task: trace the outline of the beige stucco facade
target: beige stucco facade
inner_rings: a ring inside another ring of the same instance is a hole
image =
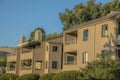
[[[25,41],[25,37],[21,37],[20,42],[20,43],[16,49],[15,54],[11,56],[8,55],[7,62],[8,64],[11,63],[15,64],[15,69],[12,71],[6,71],[9,73],[15,73],[19,75],[21,75],[31,73],[36,73],[42,75],[46,73],[57,73],[61,71],[78,70],[85,67],[87,62],[90,62],[98,59],[98,55],[102,53],[106,54],[110,54],[112,59],[120,58],[120,12],[114,12],[98,19],[92,20],[88,22],[74,26],[63,33],[63,36],[59,36],[55,38],[47,40],[42,41],[42,36],[41,31],[38,31],[36,32],[35,41],[30,41],[32,42]]]
[[[5,46],[7,47],[0,46],[0,57],[4,57],[7,61],[7,55],[14,53],[14,51],[15,51],[13,47],[9,47]],[[1,75],[2,73],[6,73],[6,67],[4,66],[0,66],[0,71]],[[11,59],[12,61],[12,58]]]
[[[83,59],[85,58],[87,62],[90,62],[97,59],[97,55],[102,53],[103,50],[109,51],[109,55],[110,53],[113,59],[118,58],[119,53],[117,51],[117,45],[120,45],[119,42],[119,34],[117,34],[118,30],[118,27],[120,27],[120,13],[118,12],[116,13],[111,13],[107,15],[104,17],[94,20],[78,25],[77,25],[70,29],[64,32],[64,36],[63,40],[64,44],[63,57],[64,55],[63,62],[63,71],[74,70],[80,70],[80,69],[85,67],[86,63],[83,63],[84,60]],[[104,33],[108,35],[106,36],[102,37],[102,26],[105,26],[103,25],[107,25],[106,33]],[[87,30],[87,40],[83,40],[85,30]],[[71,56],[72,54],[73,58],[68,58],[68,56]],[[84,56],[83,53],[86,53],[85,57],[82,56]],[[67,64],[70,63],[71,60],[71,64]]]
[[[42,31],[38,31],[34,34],[36,35],[35,39],[37,40],[29,42],[27,41],[23,41],[25,40],[24,37],[20,38],[20,40],[22,40],[16,49],[16,53],[13,55],[8,55],[7,58],[7,65],[8,63],[7,69],[7,73],[13,73],[18,75],[22,75],[32,73],[36,73],[40,75],[42,75],[46,73],[55,73],[60,72],[62,68],[62,63],[61,65],[63,51],[62,50],[63,46],[62,41],[63,43],[63,37],[61,36],[56,37],[49,40],[41,41],[42,36],[38,36],[42,34],[38,33]],[[9,65],[10,63],[15,66],[11,66]],[[54,65],[53,62],[53,61],[55,61]],[[53,49],[54,46],[54,51]],[[11,68],[13,67],[14,69]]]

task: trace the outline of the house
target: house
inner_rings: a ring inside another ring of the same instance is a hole
[[[62,67],[62,63],[63,47],[63,37],[61,36],[56,37],[52,39],[47,40],[43,40],[42,35],[42,34],[41,30],[36,30],[35,33],[35,40],[33,41],[26,41],[24,36],[23,35],[20,39],[20,44],[18,46],[15,50],[15,54],[9,54],[7,57],[7,73],[13,73],[19,75],[21,75],[31,73],[36,73],[40,75],[42,75],[46,73],[56,73],[61,71]]]
[[[110,54],[112,59],[120,58],[120,12],[111,12],[111,13],[103,17],[93,20],[86,22],[85,23],[74,26],[71,28],[65,31],[63,37],[63,47],[64,45],[63,54],[63,71],[76,70],[80,70],[80,69],[85,67],[87,62],[90,62],[98,59],[97,55],[102,54],[100,53],[106,54]]]
[[[7,59],[7,55],[10,54],[14,53],[14,49],[15,48],[11,47],[0,46],[0,58],[5,58],[6,61]],[[2,73],[6,73],[6,66],[4,65],[0,65],[0,71],[1,75]]]

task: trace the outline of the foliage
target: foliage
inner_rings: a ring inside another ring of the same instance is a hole
[[[53,80],[79,80],[83,79],[83,74],[81,72],[77,71],[64,71],[66,72],[61,72],[57,74],[53,77]]]
[[[43,34],[42,37],[43,35],[43,39],[45,39],[46,34],[43,28],[37,27],[39,28],[37,28],[33,31],[30,33],[30,36],[29,41],[34,41],[35,35],[35,31],[37,30],[41,30]]]
[[[6,74],[2,74],[4,75],[0,76],[0,80],[15,80],[19,77],[15,74],[8,73]]]
[[[57,32],[54,32],[54,33],[46,35],[46,40],[49,39],[56,37],[59,35]]]
[[[23,64],[27,66],[31,66],[32,60],[30,59],[26,59],[28,60],[25,60]]]
[[[120,60],[110,60],[112,59],[105,60],[101,59],[103,60],[97,60],[87,64],[87,66],[82,70],[84,71],[82,71],[85,76],[85,78],[87,78],[89,80],[120,80],[119,73],[120,75],[120,66],[119,68],[120,64]]]
[[[32,73],[30,74],[26,74],[21,76],[16,79],[18,80],[39,80],[40,76],[37,74]]]
[[[0,66],[6,66],[6,59],[4,57],[0,57]]]
[[[64,31],[70,28],[75,25],[83,23],[93,19],[100,18],[98,17],[104,16],[112,11],[120,11],[120,1],[118,0],[113,0],[110,2],[108,2],[105,4],[103,6],[101,2],[97,3],[96,2],[95,0],[88,0],[86,4],[78,3],[80,4],[75,5],[73,9],[72,10],[68,9],[65,9],[65,12],[61,13],[63,12],[59,13],[60,19],[64,27],[63,26],[63,31]]]
[[[35,31],[38,30],[42,30],[43,36],[43,40],[45,40],[53,38],[60,35],[61,34],[59,34],[56,32],[49,34],[46,35],[46,34],[43,28],[36,28],[35,30],[30,33],[30,37],[28,41],[34,41],[35,35]]]
[[[49,73],[47,74],[43,74],[45,75],[41,76],[40,80],[53,80],[53,77],[56,75],[53,73]]]

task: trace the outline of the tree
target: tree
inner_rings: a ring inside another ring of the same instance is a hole
[[[102,9],[102,16],[103,16],[111,12],[112,11],[120,11],[120,1],[118,0],[112,0],[112,2],[109,2],[104,5]]]
[[[43,28],[37,27],[39,28],[37,28],[33,31],[30,33],[30,36],[29,41],[34,41],[35,35],[35,31],[37,30],[41,30],[43,34],[43,39],[45,39],[46,34]]]
[[[62,13],[62,12],[59,13],[60,19],[64,27],[63,26],[63,31],[64,31],[70,28],[75,25],[83,23],[93,19],[96,19],[102,16],[104,16],[112,11],[120,11],[120,1],[118,0],[112,0],[112,1],[107,3],[103,5],[102,4],[101,2],[97,3],[96,2],[95,0],[88,0],[86,4],[78,3],[80,4],[75,5],[73,9],[72,10],[68,9],[65,9],[65,12]]]
[[[57,32],[54,32],[54,33],[46,35],[46,40],[49,39],[56,37],[59,35]]]
[[[1,68],[0,72],[1,74],[7,72],[5,70],[6,62],[6,58],[2,57],[0,57],[0,70]]]
[[[69,29],[70,27],[74,25],[74,16],[73,11],[69,9],[65,9],[65,13],[59,13],[62,24],[64,25],[63,30]]]
[[[86,67],[82,70],[83,73],[86,78],[86,79],[91,80],[120,80],[119,73],[120,75],[120,66],[119,68],[120,64],[120,60],[119,59],[115,60],[113,60],[109,58],[106,60],[107,59],[102,59],[94,61],[88,63]]]
[[[0,67],[5,66],[6,66],[6,59],[4,57],[0,57]]]

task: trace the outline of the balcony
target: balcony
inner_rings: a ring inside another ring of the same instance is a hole
[[[73,39],[65,41],[65,45],[70,45],[78,43],[77,42],[76,38],[73,38]]]
[[[77,52],[76,51],[74,52],[70,52],[64,53],[64,65],[76,65],[77,63]]]
[[[64,50],[64,52],[75,51],[77,50],[77,43],[76,45],[77,41],[76,39],[72,39],[74,40],[65,41]]]
[[[74,32],[65,33],[64,42],[64,52],[75,51],[77,50],[77,31],[72,31]]]
[[[22,60],[21,62],[20,75],[32,73],[32,60],[30,59],[26,59],[28,60]]]
[[[16,74],[16,62],[8,62],[7,65],[7,73],[11,73]]]
[[[74,52],[70,52],[64,53],[64,60],[63,71],[76,70],[78,70],[77,63],[77,52],[76,51]]]
[[[20,60],[31,59],[33,58],[33,50],[31,49],[25,49],[24,51],[23,49]]]
[[[75,61],[69,61],[65,62],[65,65],[76,65],[78,63]]]
[[[7,55],[7,62],[11,62],[16,61],[17,57],[18,56],[14,53],[11,53]]]

